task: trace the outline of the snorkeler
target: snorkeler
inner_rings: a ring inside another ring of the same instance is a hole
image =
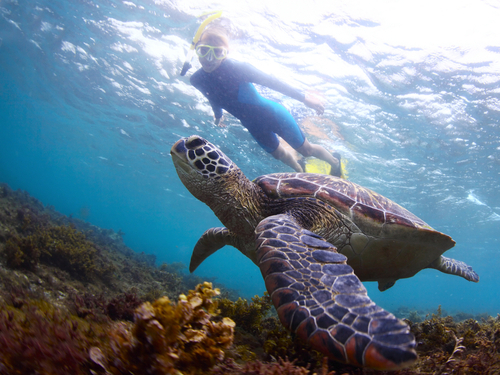
[[[303,156],[312,156],[325,161],[331,165],[331,175],[341,176],[340,156],[336,158],[321,146],[308,141],[292,116],[282,105],[261,96],[257,91],[252,83],[262,85],[295,99],[315,110],[321,116],[325,109],[317,98],[301,92],[271,76],[255,68],[250,64],[228,59],[229,43],[228,33],[225,28],[216,25],[206,29],[194,47],[202,67],[191,76],[190,82],[196,88],[208,99],[213,109],[216,125],[221,126],[221,121],[224,109],[240,120],[242,124],[250,133],[262,148],[274,157],[298,172],[303,172],[303,168],[295,158],[280,142],[278,135]]]

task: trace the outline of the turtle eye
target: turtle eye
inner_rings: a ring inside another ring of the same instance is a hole
[[[197,136],[190,136],[185,143],[187,148],[192,149],[197,148],[206,144],[206,142],[204,139]]]

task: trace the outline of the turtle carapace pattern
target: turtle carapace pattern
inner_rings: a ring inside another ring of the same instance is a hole
[[[395,370],[411,365],[417,358],[414,337],[405,323],[375,304],[369,297],[361,281],[378,281],[380,291],[391,287],[398,279],[411,277],[424,268],[432,268],[476,282],[480,279],[471,267],[462,262],[442,256],[444,252],[454,246],[455,242],[448,236],[435,230],[413,214],[383,196],[356,184],[333,176],[303,173],[284,173],[264,175],[252,181],[217,147],[201,137],[194,135],[180,140],[172,146],[171,153],[178,176],[191,194],[209,206],[225,227],[207,229],[195,246],[191,259],[190,268],[191,273],[209,256],[227,244],[237,248],[260,268],[266,287],[283,325],[314,348],[334,360],[358,366],[382,370]]]

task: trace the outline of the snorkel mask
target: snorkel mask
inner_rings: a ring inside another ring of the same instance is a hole
[[[209,45],[197,45],[195,49],[197,55],[201,58],[214,58],[217,60],[223,60],[227,55],[227,49],[223,47],[217,47]]]
[[[202,16],[209,14],[213,14],[204,20],[198,29],[192,42],[181,71],[180,76],[184,76],[191,67],[191,62],[196,45],[200,38],[202,33],[208,24],[222,15],[222,11],[214,11],[216,12],[211,12],[203,14]],[[220,59],[217,56],[217,52],[213,46],[214,50],[208,50],[205,55],[212,51],[216,59]],[[210,46],[198,46],[201,47],[212,47]],[[224,58],[227,53],[227,49],[224,56]]]

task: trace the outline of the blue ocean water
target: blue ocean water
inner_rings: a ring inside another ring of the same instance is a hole
[[[349,2],[253,1],[71,0],[0,0],[0,180],[13,188],[25,190],[45,204],[99,226],[125,232],[125,243],[136,251],[156,254],[158,262],[189,262],[192,248],[203,231],[220,223],[206,206],[191,196],[177,178],[169,153],[171,145],[180,137],[198,133],[221,147],[251,179],[268,172],[290,171],[267,155],[233,117],[228,116],[225,129],[213,126],[211,110],[206,100],[189,84],[189,76],[200,66],[196,60],[186,78],[178,76],[191,40],[202,20],[197,15],[221,8],[236,30],[230,54],[324,99],[327,111],[308,138],[343,153],[350,180],[377,191],[404,206],[435,228],[452,236],[458,244],[445,255],[470,263],[482,278],[478,284],[432,270],[424,270],[411,279],[399,280],[394,287],[381,294],[374,283],[365,283],[373,300],[390,311],[402,306],[418,309],[436,309],[440,304],[445,311],[500,314],[499,236],[500,224],[500,42],[496,28],[500,7],[494,1],[373,1]],[[258,269],[235,249],[227,247],[198,267],[197,274],[216,279],[248,297],[263,293],[264,285]],[[288,103],[300,112],[307,111],[300,103]]]

